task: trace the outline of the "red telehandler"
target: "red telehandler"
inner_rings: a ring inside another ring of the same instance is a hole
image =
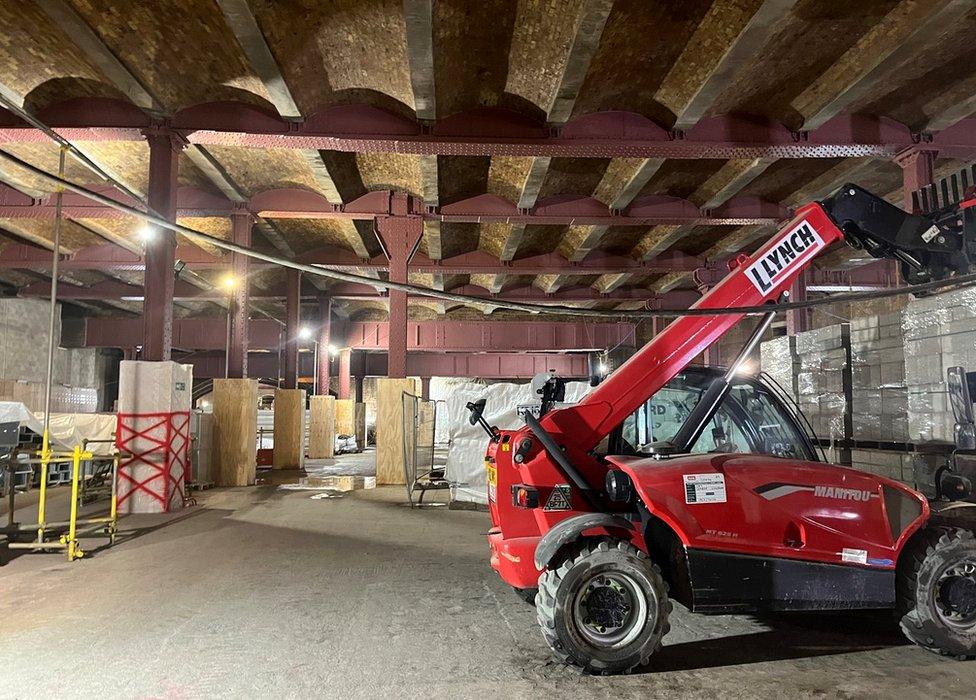
[[[493,569],[535,607],[543,635],[556,658],[594,673],[623,673],[647,662],[666,635],[673,598],[695,613],[813,610],[896,609],[907,638],[931,651],[962,658],[976,654],[976,538],[961,518],[935,513],[926,497],[899,482],[828,463],[820,458],[798,412],[789,409],[782,393],[737,371],[775,315],[766,312],[740,355],[727,371],[689,367],[689,363],[744,318],[745,314],[680,316],[576,405],[535,417],[527,412],[521,430],[498,430],[483,418],[484,400],[469,405],[472,425],[479,421],[490,435],[485,461],[492,526],[488,534]],[[694,309],[737,309],[776,303],[820,252],[841,240],[876,257],[898,259],[904,278],[915,284],[971,273],[976,261],[976,200],[962,201],[945,216],[911,215],[854,185],[846,185],[825,200],[805,205],[760,251],[730,262],[730,274],[695,303]],[[966,373],[955,367],[950,374],[950,392],[970,423],[957,426],[957,449],[937,478],[940,498],[965,499],[972,489],[976,443]]]

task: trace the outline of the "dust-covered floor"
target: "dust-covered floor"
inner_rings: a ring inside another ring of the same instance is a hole
[[[642,672],[623,677],[589,677],[553,663],[536,627],[534,609],[519,600],[487,565],[486,513],[439,508],[420,511],[403,508],[403,487],[357,492],[335,499],[312,499],[312,493],[263,487],[204,491],[196,505],[174,519],[130,518],[122,522],[133,538],[71,565],[55,554],[18,556],[0,569],[0,697],[161,697],[568,697],[789,697],[971,697],[976,683],[976,663],[944,660],[905,644],[886,614],[765,618],[696,616],[677,607],[665,647]]]

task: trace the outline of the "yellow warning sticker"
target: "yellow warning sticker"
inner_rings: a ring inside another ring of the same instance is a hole
[[[497,468],[485,461],[485,467],[487,474],[487,480],[489,485],[493,486],[497,485]]]

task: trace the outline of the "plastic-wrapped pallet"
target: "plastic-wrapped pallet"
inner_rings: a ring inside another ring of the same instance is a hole
[[[852,397],[852,430],[854,440],[888,442],[909,442],[907,397],[908,391],[905,382],[905,354],[900,312],[851,319],[850,326]]]
[[[192,366],[169,362],[124,361],[120,364],[119,383],[117,445],[124,454],[119,470],[118,505],[120,514],[166,512],[182,509],[185,492],[185,480],[189,472],[190,418],[192,387]]]
[[[468,418],[470,413],[466,407],[467,402],[485,398],[486,404],[484,416],[489,423],[501,429],[515,429],[524,425],[524,419],[517,414],[517,405],[537,403],[539,398],[533,395],[529,384],[499,383],[488,385],[472,382],[461,382],[453,385],[451,394],[447,398],[445,411],[450,429],[450,446],[446,462],[446,477],[452,484],[452,501],[487,504],[488,487],[484,459],[487,437],[481,425],[470,425]],[[566,404],[577,402],[592,389],[585,382],[568,382],[566,386]]]
[[[946,392],[946,369],[953,366],[963,366],[969,371],[976,370],[976,289],[970,288],[914,300],[907,305],[902,314],[902,330],[904,339],[908,432],[913,442],[952,442],[955,421]]]
[[[796,334],[795,339],[798,367],[797,378],[798,404],[819,438],[833,440],[851,438],[851,421],[850,326],[845,323]]]
[[[914,462],[912,453],[891,450],[869,449],[851,449],[851,466],[856,469],[888,478],[912,485],[914,480]]]
[[[795,336],[782,336],[761,343],[760,350],[760,363],[762,372],[766,374],[796,400],[797,396],[797,377],[800,367],[796,353]]]

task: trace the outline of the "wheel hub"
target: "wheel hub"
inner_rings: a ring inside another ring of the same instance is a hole
[[[629,575],[621,572],[605,572],[592,575],[580,588],[575,600],[574,615],[577,629],[589,643],[606,648],[614,648],[628,644],[639,634],[648,612],[648,606],[639,586]]]
[[[938,612],[945,622],[953,626],[963,626],[968,627],[976,623],[976,562],[966,560],[948,567],[942,574],[937,582],[936,601]]]
[[[592,625],[604,629],[620,627],[631,608],[628,602],[626,594],[620,584],[610,579],[603,579],[602,584],[592,583],[584,604]]]

